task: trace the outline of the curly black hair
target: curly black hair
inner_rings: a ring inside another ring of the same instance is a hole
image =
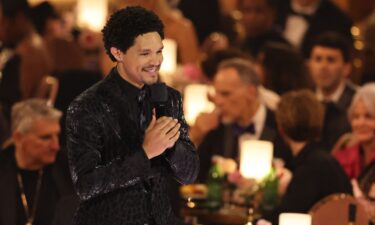
[[[116,60],[110,51],[110,47],[115,47],[125,53],[133,44],[137,36],[147,33],[152,32],[156,32],[160,35],[163,40],[164,36],[164,26],[162,22],[159,18],[155,13],[144,8],[139,6],[130,6],[117,11],[112,15],[102,30],[103,36],[103,40],[106,51],[112,61],[116,61]]]

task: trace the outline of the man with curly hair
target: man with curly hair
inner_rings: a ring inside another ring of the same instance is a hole
[[[152,12],[138,6],[121,9],[112,15],[102,31],[105,48],[110,58],[117,63],[106,78],[85,91],[72,102],[67,112],[67,143],[70,165],[73,181],[80,199],[80,204],[74,220],[76,224],[98,224],[102,225],[125,224],[154,224],[167,225],[180,224],[172,212],[167,193],[167,178],[171,177],[183,184],[194,182],[197,175],[199,162],[195,149],[187,134],[187,126],[183,115],[181,95],[175,90],[166,86],[166,100],[161,108],[153,100],[153,84],[157,85],[159,69],[163,59],[162,53],[163,25],[159,18]],[[158,114],[162,111],[163,116]]]

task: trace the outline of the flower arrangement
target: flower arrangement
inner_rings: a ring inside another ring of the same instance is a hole
[[[237,163],[232,159],[219,156],[213,156],[212,161],[213,165],[210,169],[215,168],[218,177],[220,177],[220,197],[222,202],[237,205],[243,205],[247,206],[251,204],[256,208],[262,211],[270,211],[279,203],[280,193],[279,181],[283,174],[283,163],[279,160],[275,160],[272,168],[267,176],[260,182],[253,179],[248,179],[243,177],[237,168]],[[208,195],[210,195],[210,185],[208,180]]]

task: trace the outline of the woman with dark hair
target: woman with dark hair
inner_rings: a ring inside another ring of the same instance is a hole
[[[316,142],[320,135],[323,122],[324,111],[322,106],[311,91],[305,90],[300,90],[287,93],[282,97],[276,112],[276,120],[280,131],[285,141],[290,148],[293,156],[292,168],[291,171],[293,175],[288,185],[279,205],[275,210],[264,217],[274,222],[271,224],[277,224],[277,220],[279,213],[286,212],[307,213],[314,204],[323,198],[334,193],[351,193],[351,185],[349,180],[342,168],[334,158],[320,147]]]
[[[302,56],[297,50],[290,46],[282,43],[271,42],[266,44],[261,50],[257,57],[257,60],[259,64],[259,72],[263,80],[263,83],[265,87],[274,91],[280,95],[287,92],[287,91],[308,88],[309,86],[307,71],[305,67],[304,60]]]

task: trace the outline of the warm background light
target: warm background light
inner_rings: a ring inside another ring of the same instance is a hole
[[[175,72],[177,65],[177,44],[175,40],[171,39],[164,39],[163,42],[164,47],[163,50],[163,61],[162,65],[160,69],[160,72],[163,73],[171,74]]]
[[[241,136],[239,140],[240,146],[240,172],[242,176],[246,178],[251,178],[260,181],[270,172],[273,155],[273,143],[266,141],[250,140],[246,134]]]
[[[281,213],[279,217],[279,225],[311,225],[311,215],[307,214],[295,213]]]
[[[108,8],[108,0],[78,0],[77,3],[77,23],[79,27],[89,29],[93,31],[101,31],[105,23],[107,18]]]
[[[209,101],[207,97],[210,87],[210,86],[199,84],[192,84],[186,86],[184,92],[184,111],[186,120],[189,125],[193,125],[195,122],[197,116],[202,112],[211,112],[214,110],[214,106],[212,102]]]

